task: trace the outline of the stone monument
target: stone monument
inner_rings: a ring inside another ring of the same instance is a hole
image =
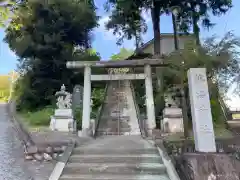
[[[80,85],[76,85],[73,90],[72,101],[72,105],[73,109],[75,109],[82,108],[83,98],[83,87]]]
[[[191,106],[192,121],[193,127],[195,146],[196,151],[201,152],[216,152],[215,136],[214,134],[212,118],[209,95],[207,79],[206,74],[206,69],[204,68],[191,68],[188,72],[189,93]]]
[[[57,108],[55,111],[54,116],[51,117],[50,128],[52,130],[61,131],[66,132],[73,131],[74,123],[73,115],[71,107],[72,105],[72,95],[68,92],[67,92],[64,84],[63,84],[60,91],[56,92],[55,96],[57,97],[57,101],[56,106],[57,104]]]
[[[173,99],[173,94],[171,93],[166,93],[165,96],[165,107],[163,111],[163,115],[162,126],[163,131],[167,133],[172,133],[183,132],[184,130],[183,125],[183,121],[182,110],[177,103],[176,100]]]

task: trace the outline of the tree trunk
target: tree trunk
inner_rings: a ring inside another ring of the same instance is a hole
[[[153,6],[151,10],[152,22],[153,26],[154,38],[154,57],[156,58],[160,58],[161,56],[161,41],[160,36],[161,38],[160,31],[160,6],[156,6],[155,0],[153,3]],[[160,108],[155,108],[155,110],[156,116],[161,113],[164,107],[164,103],[163,88],[163,77],[161,68],[155,68],[155,72],[157,76],[157,92],[161,94],[161,99],[160,97],[159,101],[157,106],[162,107]]]
[[[175,50],[178,50],[179,48],[178,36],[177,31],[177,27],[175,15],[172,13],[172,20],[174,35],[174,40]]]
[[[181,84],[180,82],[181,88],[181,105],[183,118],[184,130],[184,137],[187,139],[189,135],[188,130],[188,121],[189,123],[187,112],[188,109],[187,108],[186,98],[184,88],[184,79],[183,81],[184,75],[184,65],[182,65],[181,68]],[[178,28],[175,15],[172,12],[172,21],[174,33],[174,40],[175,50],[178,51],[179,49],[178,32]],[[181,58],[182,61],[185,61],[183,60],[185,59]]]
[[[161,54],[160,32],[160,8],[159,6],[155,6],[155,4],[152,6],[154,6],[151,11],[152,21],[153,25],[154,37],[154,55],[160,56]]]
[[[200,33],[200,29],[197,23],[198,23],[199,17],[197,17],[197,16],[193,14],[192,18],[193,24],[193,30],[196,40],[196,45],[200,46],[200,39],[199,35]]]
[[[135,42],[136,54],[138,54],[140,47],[140,37],[138,36],[140,36],[136,31],[135,34]]]

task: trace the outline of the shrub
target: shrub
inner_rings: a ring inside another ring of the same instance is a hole
[[[80,108],[76,108],[74,111],[74,119],[76,120],[77,126],[77,130],[81,130],[82,128],[82,109]]]
[[[80,108],[76,108],[74,111],[74,119],[76,120],[77,126],[77,130],[82,130],[82,109]],[[92,119],[96,119],[97,117],[97,115],[98,111],[93,110],[90,115],[91,120]]]
[[[221,107],[218,101],[219,100],[214,99],[211,99],[210,102],[211,104],[211,108],[212,116],[214,124],[219,124],[220,122],[220,125],[223,120],[223,116]]]
[[[31,112],[21,112],[21,114],[22,114],[24,118],[30,126],[49,126],[51,117],[54,113],[54,107],[53,109],[50,105],[49,107],[46,107],[40,110]]]

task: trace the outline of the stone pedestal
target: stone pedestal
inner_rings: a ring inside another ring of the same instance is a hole
[[[180,108],[174,107],[167,107],[163,110],[163,114],[162,127],[163,131],[169,133],[173,133],[182,132],[184,131],[183,124],[182,110]]]
[[[54,116],[51,117],[50,128],[50,129],[54,131],[71,132],[74,130],[74,121],[72,111],[71,109],[56,109],[55,112]]]
[[[227,155],[226,154],[208,153],[186,153],[181,156],[177,161],[176,168],[177,166],[179,174],[181,177],[181,179],[188,180],[239,180],[240,168],[240,163],[238,160],[231,158]]]

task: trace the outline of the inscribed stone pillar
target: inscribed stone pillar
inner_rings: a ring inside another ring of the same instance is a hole
[[[147,124],[148,132],[150,132],[156,127],[155,112],[153,96],[152,78],[151,68],[150,65],[145,65],[144,68],[144,72],[146,76],[145,80],[146,96],[146,101],[147,119]]]
[[[83,99],[83,104],[82,121],[82,129],[83,133],[87,133],[89,129],[90,125],[90,121],[91,101],[91,68],[88,66],[86,66],[84,70],[84,82]]]
[[[74,110],[78,108],[82,108],[83,100],[83,87],[80,85],[75,85],[74,89],[73,90],[72,105]]]
[[[188,72],[188,77],[189,91],[191,107],[192,120],[194,135],[195,147],[196,151],[201,152],[216,152],[215,136],[214,134],[212,118],[210,102],[208,87],[206,73],[206,69],[204,68],[191,68]]]

